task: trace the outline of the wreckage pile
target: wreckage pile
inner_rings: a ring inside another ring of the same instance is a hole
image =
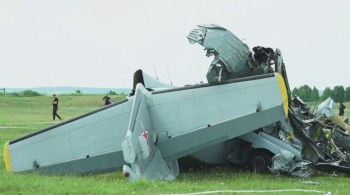
[[[286,174],[295,176],[306,177],[314,174],[318,171],[323,171],[350,174],[350,155],[349,151],[350,147],[350,139],[349,126],[345,123],[343,118],[333,112],[333,109],[335,104],[333,100],[329,98],[319,105],[316,112],[312,113],[309,106],[302,101],[299,97],[294,97],[289,108],[289,121],[293,129],[292,136],[285,140],[288,141],[295,147],[301,149],[302,160],[295,160],[293,154],[288,151],[284,150],[272,157],[272,165],[270,171],[276,174]]]
[[[281,74],[284,80],[288,96],[288,115],[285,121],[281,121],[263,128],[256,130],[257,133],[262,131],[267,134],[288,143],[300,152],[300,156],[287,150],[283,149],[271,158],[272,164],[270,171],[276,174],[287,174],[305,177],[312,175],[318,170],[325,171],[335,171],[350,174],[350,129],[343,119],[332,111],[335,104],[333,100],[329,98],[319,105],[316,112],[312,113],[309,106],[302,101],[299,97],[292,98],[284,63],[280,50],[258,46],[253,48],[253,53],[249,50],[248,46],[242,42],[230,32],[220,26],[214,25],[198,25],[199,29],[193,30],[188,37],[190,43],[198,43],[205,47],[208,56],[214,56],[214,59],[209,68],[207,76],[208,81],[213,83],[236,78],[246,77],[274,72]]]
[[[319,105],[315,113],[312,113],[309,106],[302,101],[299,97],[292,97],[284,64],[280,49],[273,50],[272,48],[257,46],[250,51],[248,46],[242,42],[233,34],[220,26],[214,25],[198,25],[199,29],[194,29],[187,38],[189,39],[190,43],[198,43],[205,47],[207,56],[214,56],[214,59],[208,70],[207,77],[209,83],[220,82],[226,80],[270,73],[275,72],[282,75],[288,96],[288,115],[285,120],[256,130],[257,133],[262,132],[288,143],[300,152],[295,153],[282,148],[280,152],[276,154],[271,158],[272,164],[269,168],[272,173],[279,174],[285,174],[306,177],[314,174],[318,171],[324,171],[339,172],[350,174],[350,128],[343,118],[332,112],[335,104],[333,100],[329,98]]]

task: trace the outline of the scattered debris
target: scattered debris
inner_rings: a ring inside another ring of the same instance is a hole
[[[302,181],[301,183],[305,184],[314,185],[321,185],[321,183],[320,182],[310,181]]]

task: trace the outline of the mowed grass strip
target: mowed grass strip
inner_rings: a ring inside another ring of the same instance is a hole
[[[218,167],[210,168],[194,171],[182,171],[175,181],[171,182],[161,181],[148,181],[144,179],[134,182],[129,182],[123,176],[122,171],[117,171],[112,173],[82,176],[67,176],[45,175],[36,173],[26,174],[18,174],[8,173],[5,169],[3,157],[3,152],[0,152],[0,194],[177,194],[226,190],[225,192],[214,194],[235,194],[228,191],[230,190],[268,190],[291,189],[317,190],[326,192],[330,191],[334,194],[348,194],[350,190],[350,178],[344,175],[332,176],[331,174],[321,173],[316,176],[308,178],[300,178],[285,176],[278,176],[267,173],[256,173],[233,169],[229,167]],[[16,97],[0,96],[0,124],[19,123],[27,124],[20,128],[0,128],[0,146],[2,149],[6,141],[15,139],[46,127],[53,124],[42,124],[37,122],[43,122],[52,121],[51,110],[51,96],[27,97]],[[103,106],[102,95],[59,95],[60,103],[59,113],[67,120],[85,113],[99,108]],[[283,192],[282,194],[316,194],[309,192]],[[125,98],[122,96],[111,96],[112,100],[116,101]],[[313,181],[306,184],[302,181]],[[267,192],[262,194],[271,194],[271,192]],[[250,193],[238,193],[241,194],[252,194]],[[32,129],[27,127],[38,127]],[[347,102],[348,109],[350,106]],[[277,192],[273,194],[281,194]]]

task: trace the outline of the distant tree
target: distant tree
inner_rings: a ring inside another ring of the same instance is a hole
[[[22,91],[20,94],[20,96],[27,97],[40,96],[42,95],[38,92],[31,90],[24,90],[26,91]]]
[[[344,102],[344,99],[345,91],[343,86],[335,86],[333,90],[333,95],[332,97],[335,102]]]
[[[344,101],[350,101],[350,87],[347,87],[345,90]]]
[[[308,102],[312,99],[310,99],[312,90],[308,85],[305,85],[301,86],[298,90],[298,96],[304,101]]]
[[[81,94],[81,90],[76,90],[76,94]]]
[[[327,99],[329,97],[333,97],[333,91],[330,87],[326,87],[321,97],[321,101],[323,101]]]
[[[10,96],[15,97],[19,97],[21,95],[17,92],[12,92],[14,93],[9,93]]]
[[[311,92],[310,97],[310,101],[315,102],[317,102],[319,99],[319,93],[318,89],[314,86]]]
[[[293,97],[298,95],[298,88],[295,87],[292,91],[292,95]]]
[[[111,95],[115,95],[118,94],[114,91],[111,90],[106,94]]]

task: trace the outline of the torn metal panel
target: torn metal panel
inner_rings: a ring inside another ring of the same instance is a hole
[[[304,177],[308,177],[315,174],[315,172],[311,167],[311,165],[312,163],[308,161],[299,161],[294,164],[291,170],[291,175],[293,176]]]
[[[254,132],[251,132],[240,136],[240,138],[249,142],[252,143],[251,147],[256,149],[263,148],[269,148],[269,152],[270,151],[274,154],[278,154],[281,150],[286,151],[287,151],[293,154],[295,158],[301,160],[301,156],[300,151],[292,146],[287,142],[281,140],[277,138],[263,132],[258,133],[258,134]]]
[[[198,25],[199,29],[193,30],[187,38],[190,40],[190,43],[198,43],[205,47],[208,56],[214,55],[226,67],[228,72],[234,73],[238,75],[244,73],[249,70],[248,61],[250,59],[251,53],[247,45],[242,42],[233,34],[229,31],[224,28],[217,25]]]
[[[326,116],[327,118],[333,116],[333,110],[335,106],[335,102],[333,101],[331,97],[329,97],[318,106],[315,114],[316,116],[316,117],[320,118],[321,117]]]
[[[329,163],[317,163],[313,165],[313,168],[320,171],[330,172],[334,172],[334,171],[343,173],[350,174],[350,165],[348,164]]]
[[[302,155],[308,160],[312,162],[317,162],[320,160],[324,161],[324,155],[321,150],[317,147],[313,140],[312,140],[306,135],[304,130],[306,125],[303,123],[301,119],[299,119],[292,109],[290,109],[289,116],[292,125],[294,130],[294,133],[299,140],[301,141],[302,145]]]
[[[272,157],[272,165],[270,169],[272,173],[280,175],[280,174],[284,174],[301,177],[308,177],[314,174],[314,173],[313,169],[308,166],[312,163],[308,161],[299,160],[295,160],[295,155],[290,152],[286,150],[281,150],[281,152]]]
[[[191,44],[197,43],[205,47],[206,52],[206,56],[214,56],[214,59],[211,64],[208,71],[207,76],[208,82],[216,82],[225,80],[229,79],[238,78],[244,76],[248,76],[261,74],[269,72],[274,72],[270,69],[259,65],[259,64],[254,58],[251,51],[250,52],[249,47],[228,30],[220,26],[211,24],[209,25],[198,25],[199,28],[191,31],[187,38]],[[268,49],[273,51],[272,52],[274,55],[274,51],[270,48]],[[263,61],[262,57],[258,60]]]
[[[278,174],[281,172],[282,173],[289,172],[291,167],[290,165],[292,162],[295,156],[295,155],[290,152],[286,150],[281,150],[281,152],[275,155],[271,158],[272,162],[272,165],[270,169],[273,173]]]
[[[345,150],[350,150],[350,134],[348,133],[346,133],[336,128],[333,131],[333,137],[336,144],[337,145],[341,147],[347,149]]]
[[[314,117],[314,116],[310,110],[310,106],[305,103],[300,97],[297,96],[292,99],[291,109],[292,107],[294,110],[294,114],[297,114],[300,119],[304,120],[313,119]]]

